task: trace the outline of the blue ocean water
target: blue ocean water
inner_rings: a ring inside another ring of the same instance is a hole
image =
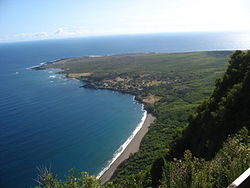
[[[56,74],[57,70],[33,71],[27,68],[44,62],[62,58],[96,55],[106,55],[126,53],[151,52],[177,52],[232,49],[250,49],[250,35],[235,33],[170,33],[168,34],[126,35],[55,40],[11,43],[0,44],[0,164],[0,187],[7,188],[22,188],[29,187],[35,183],[33,179],[36,177],[36,167],[43,165],[51,167],[52,171],[61,176],[65,175],[69,169],[74,168],[78,171],[87,171],[91,174],[97,174],[105,167],[115,152],[126,140],[141,120],[143,112],[140,104],[135,103],[133,96],[106,90],[92,90],[80,88],[81,82],[71,79],[67,79],[62,75]]]

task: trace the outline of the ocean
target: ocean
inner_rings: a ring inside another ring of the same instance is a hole
[[[45,62],[63,58],[100,55],[107,55],[129,53],[160,52],[180,52],[214,50],[250,49],[250,34],[230,33],[165,33],[160,34],[124,35],[51,40],[9,43],[0,43],[0,165],[0,188],[23,188],[34,186],[38,167],[47,166],[60,177],[64,177],[72,167],[78,172],[86,171],[92,174],[99,174],[116,155],[121,147],[144,118],[145,113],[141,104],[136,103],[133,96],[107,90],[98,90],[79,88],[84,84],[73,79],[66,79],[64,75],[57,74],[58,70],[48,70],[36,71],[28,68]]]

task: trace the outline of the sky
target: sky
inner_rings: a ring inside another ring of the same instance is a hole
[[[176,32],[250,32],[250,0],[0,0],[0,42],[22,41],[58,38],[81,37],[105,35],[126,34],[151,33]]]

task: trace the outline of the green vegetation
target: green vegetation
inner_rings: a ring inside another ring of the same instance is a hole
[[[183,160],[179,160],[175,159],[171,162],[164,160],[161,183],[160,187],[173,188],[185,188],[200,187],[204,188],[217,187],[225,187],[235,180],[239,175],[247,169],[250,163],[249,138],[247,129],[243,128],[236,136],[228,138],[227,142],[223,146],[223,147],[217,154],[213,160],[207,161],[194,157],[189,150],[185,151]],[[82,187],[89,188],[108,188],[131,187],[139,188],[144,187],[149,187],[145,181],[145,174],[138,174],[132,177],[127,177],[119,184],[115,184],[111,182],[103,185],[93,176],[90,176],[86,173],[81,173],[78,175],[71,171],[70,174],[65,181],[58,180],[55,175],[46,169],[40,170],[40,174],[37,179],[40,187],[46,188],[50,188],[54,187],[59,188],[78,188]]]
[[[189,188],[196,187],[210,188],[211,187],[227,187],[231,183],[249,167],[250,163],[249,141],[248,132],[247,128],[243,128],[236,137],[229,137],[222,147],[216,155],[211,161],[206,161],[203,159],[194,157],[190,151],[191,150],[186,150],[182,160],[175,160],[171,162],[164,161],[163,173],[161,181],[162,187],[176,188],[185,187]]]
[[[249,95],[250,91],[250,51],[244,53],[240,51],[236,51],[231,57],[228,68],[224,76],[216,81],[216,87],[211,97],[199,106],[196,113],[189,117],[189,125],[179,140],[177,140],[173,153],[177,156],[187,149],[190,149],[195,156],[211,159],[221,147],[229,134],[235,134],[243,126],[250,127],[250,111],[249,107],[250,101]],[[197,135],[194,137],[190,135]],[[219,133],[219,137],[216,133]]]
[[[225,187],[250,166],[249,136],[250,104],[250,52],[236,51],[231,57],[226,73],[222,76],[225,70],[228,56],[231,52],[202,52],[167,54],[142,54],[111,56],[94,58],[83,58],[63,60],[41,68],[60,68],[69,76],[88,82],[87,87],[117,90],[134,94],[138,100],[144,103],[147,110],[155,115],[157,119],[141,143],[140,150],[120,165],[110,183],[101,186],[99,182],[92,177],[84,174],[79,177],[71,176],[65,182],[52,178],[52,182],[58,183],[58,186],[47,186],[46,181],[39,181],[45,183],[42,187],[87,187],[197,187]],[[54,177],[50,172],[45,177]],[[73,185],[68,185],[72,181],[78,181]],[[213,85],[216,79],[215,90]]]
[[[168,161],[174,158],[181,158],[185,150],[189,150],[197,157],[209,160],[213,159],[229,135],[233,135],[245,126],[249,131],[250,125],[250,112],[249,108],[250,102],[249,96],[250,92],[250,51],[246,52],[236,51],[231,57],[227,71],[222,78],[216,80],[216,86],[210,98],[206,100],[197,108],[197,112],[188,117],[189,122],[187,127],[179,137],[173,141],[170,152],[167,156]],[[162,161],[162,157],[154,163],[161,165],[154,165],[154,171],[161,171],[163,166]],[[162,177],[161,174],[154,179],[155,184],[159,184]],[[248,164],[244,167],[246,168],[250,165],[248,160]],[[236,164],[240,166],[242,164],[238,163]],[[227,187],[227,184],[223,185]]]

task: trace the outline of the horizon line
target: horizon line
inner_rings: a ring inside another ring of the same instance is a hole
[[[169,34],[188,33],[230,33],[241,34],[245,34],[249,33],[250,35],[250,31],[172,31],[168,32],[158,32],[140,33],[130,33],[104,34],[97,35],[79,36],[73,36],[55,37],[47,38],[33,39],[15,40],[1,40],[0,38],[0,44],[18,43],[27,42],[36,42],[43,41],[58,40],[77,39],[89,38],[104,37],[120,36],[124,36],[143,35],[150,35],[165,34]]]

